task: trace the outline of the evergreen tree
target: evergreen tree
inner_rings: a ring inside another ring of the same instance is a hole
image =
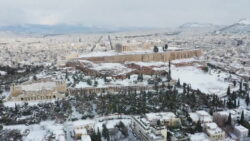
[[[130,74],[129,75],[128,73],[127,78],[130,79]]]
[[[95,131],[91,134],[90,138],[91,136],[91,141],[97,141],[97,135]]]
[[[159,50],[157,46],[156,46],[155,45],[153,50],[156,54]]]
[[[108,141],[110,141],[110,138],[109,131],[104,123],[102,126],[103,127],[102,134],[104,138]]]
[[[157,120],[157,126],[160,126],[161,124],[160,120]]]
[[[198,132],[202,132],[202,130],[201,121],[199,119],[198,122],[196,124],[196,131]]]
[[[165,44],[164,48],[163,46],[163,51],[167,51],[168,47],[168,44]]]
[[[177,87],[180,87],[181,86],[180,81],[180,79],[178,79],[177,83]]]
[[[234,79],[233,84],[235,88],[236,85],[236,81]]]
[[[250,101],[249,94],[247,94],[247,96],[245,100],[245,101],[248,107]]]
[[[94,83],[94,87],[97,87],[98,85],[98,81],[95,81]]]
[[[241,116],[240,123],[243,123],[244,121],[244,111],[242,111]]]
[[[33,80],[37,81],[35,80],[37,80],[37,76],[35,75],[33,76]]]
[[[239,91],[242,92],[242,85],[243,81],[241,79],[240,84]]]
[[[227,119],[227,124],[231,126],[232,122],[231,113],[229,113],[228,120]]]
[[[68,71],[66,69],[65,78],[68,79]]]
[[[228,86],[227,93],[228,97],[231,93],[230,86]]]
[[[186,94],[186,83],[183,83],[183,94]]]
[[[96,137],[97,141],[101,141],[101,134],[99,129],[98,127],[97,138]]]
[[[91,79],[88,79],[87,82],[87,84],[91,86],[92,84],[92,83]]]
[[[169,64],[168,69],[169,67],[168,76],[167,77],[168,81],[172,80],[171,75],[171,63],[169,59]]]
[[[234,108],[238,107],[237,106],[237,103],[235,98],[234,100]]]

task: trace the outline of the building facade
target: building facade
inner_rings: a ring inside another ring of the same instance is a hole
[[[205,131],[210,138],[215,141],[220,140],[226,139],[225,138],[225,133],[222,129],[218,127],[216,123],[212,122],[213,123],[206,123],[204,127],[205,129]]]
[[[157,126],[151,125],[149,121],[145,118],[143,118],[139,116],[133,116],[132,118],[132,122],[131,127],[133,131],[140,139],[140,140],[145,141],[166,141],[167,139],[167,131],[166,126]]]

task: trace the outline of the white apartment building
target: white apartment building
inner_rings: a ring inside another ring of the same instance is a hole
[[[191,113],[189,113],[190,117],[192,120],[192,121],[196,123],[200,120],[201,123],[203,124],[208,123],[212,123],[213,121],[212,117],[208,112],[201,110],[202,111],[198,111]]]
[[[210,138],[215,141],[219,140],[223,140],[225,137],[225,133],[222,129],[218,127],[216,123],[212,122],[213,123],[206,123],[204,127],[205,129],[205,131]]]
[[[234,132],[236,136],[240,139],[241,139],[248,136],[249,131],[248,130],[248,129],[240,125],[236,125],[234,128]]]
[[[138,116],[133,116],[132,118],[132,122],[131,127],[132,129],[142,141],[165,141],[167,138],[167,130],[165,126],[156,126],[150,125],[150,122],[145,118]]]

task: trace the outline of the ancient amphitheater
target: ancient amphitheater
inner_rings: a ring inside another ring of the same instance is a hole
[[[67,92],[67,86],[65,82],[59,81],[55,81],[48,79],[43,79],[45,80],[30,81],[23,83],[19,85],[15,85],[13,84],[10,89],[11,90],[11,94],[8,100],[21,101],[27,101],[44,100],[61,98],[65,97],[65,93]]]

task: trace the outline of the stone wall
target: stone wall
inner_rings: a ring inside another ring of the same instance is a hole
[[[132,91],[149,90],[154,89],[154,85],[147,85],[143,86],[113,86],[101,88],[99,87],[80,88],[72,88],[68,90],[70,92],[68,93],[72,95],[79,94],[84,94],[88,93],[93,94],[101,93],[114,92],[120,92],[124,91],[126,92],[130,90],[131,91]],[[176,84],[177,82],[174,80],[169,81],[171,82],[165,82],[164,85],[165,85],[164,87],[168,86],[168,85],[172,86]],[[163,88],[163,86],[159,86],[159,88]]]
[[[88,60],[97,63],[113,63],[132,62],[141,62],[160,61],[166,62],[170,60],[181,59],[195,57],[201,56],[202,55],[202,51],[200,50],[179,50],[177,51],[170,51],[158,53],[137,54],[131,54],[119,55],[109,56],[93,57],[89,57],[79,58],[83,60]]]

